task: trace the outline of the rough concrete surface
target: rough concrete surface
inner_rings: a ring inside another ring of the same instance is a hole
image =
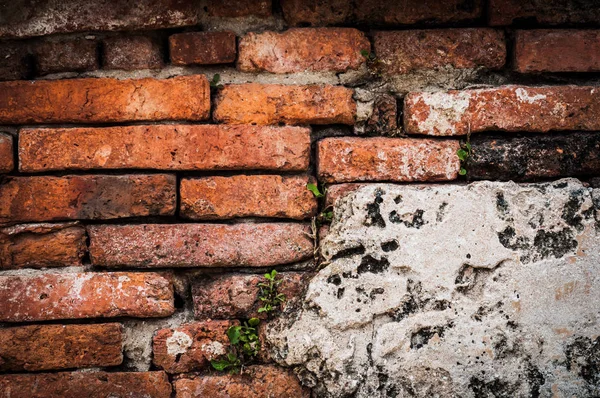
[[[405,185],[375,184],[358,186],[336,201],[334,221],[321,246],[327,264],[310,283],[302,311],[280,319],[267,333],[276,360],[283,365],[294,366],[304,383],[313,387],[317,397],[591,397],[600,395],[600,305],[600,257],[599,190],[589,189],[576,179],[563,179],[555,182],[521,185],[510,182],[479,182],[468,185]]]

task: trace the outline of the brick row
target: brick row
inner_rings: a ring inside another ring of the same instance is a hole
[[[236,35],[232,32],[191,32],[187,33],[176,34],[169,37],[169,50],[171,62],[175,65],[206,65],[232,63],[235,61],[237,53],[236,42]]]
[[[502,26],[506,25],[527,23],[529,25],[533,24],[544,25],[558,25],[591,24],[600,22],[600,4],[593,1],[561,0],[546,1],[530,0],[490,0],[489,9],[489,23],[493,26]]]
[[[104,39],[102,43],[103,65],[104,69],[134,70],[139,69],[158,69],[164,66],[163,55],[163,47],[158,39],[150,36],[135,35],[131,36],[115,36]]]

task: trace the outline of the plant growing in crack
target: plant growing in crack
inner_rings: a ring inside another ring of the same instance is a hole
[[[465,165],[472,153],[472,147],[470,141],[470,135],[467,135],[467,142],[461,143],[461,147],[457,151],[457,155],[461,163],[461,166],[458,174],[463,176],[467,174],[467,169],[466,171]]]
[[[323,192],[320,191],[318,186],[317,185],[312,183],[308,183],[307,186],[306,186],[309,191],[311,191],[316,198],[320,198],[324,197],[326,193],[326,189],[323,190]]]
[[[278,289],[282,279],[277,279],[277,270],[272,270],[271,272],[264,275],[266,281],[258,284],[260,290],[259,295],[259,299],[262,303],[262,306],[258,309],[258,313],[266,313],[268,314],[275,310],[285,302],[286,298],[284,294],[279,293]]]
[[[213,75],[213,77],[211,81],[208,83],[210,83],[210,87],[215,88],[221,88],[224,86],[221,84],[219,84],[220,80],[220,74],[216,73],[218,74]]]
[[[242,373],[244,367],[255,359],[260,350],[260,342],[257,330],[260,320],[257,318],[250,318],[247,322],[243,322],[243,324],[229,327],[226,333],[230,343],[230,348],[228,353],[215,360],[211,360],[211,364],[213,368],[219,371],[228,371],[232,374]]]
[[[381,60],[377,58],[376,54],[365,49],[364,49],[359,52],[366,60],[367,69],[371,75],[378,78],[382,78],[382,72],[381,70],[382,64]]]

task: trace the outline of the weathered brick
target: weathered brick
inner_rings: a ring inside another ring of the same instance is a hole
[[[0,20],[0,37],[24,37],[39,36],[67,32],[130,30],[153,29],[183,26],[195,25],[199,22],[197,1],[191,0],[140,0],[133,3],[116,0],[105,0],[100,2],[81,0],[34,0],[25,2],[3,2]]]
[[[600,130],[600,92],[596,87],[574,86],[535,87],[515,86],[505,86],[497,88],[459,91],[420,93],[410,93],[405,97],[404,116],[404,125],[406,133],[442,136],[460,135],[491,130],[513,132],[543,132],[563,130]]]
[[[398,116],[397,102],[395,96],[388,94],[381,94],[374,99],[373,110],[371,114],[364,124],[363,130],[357,133],[362,133],[386,135],[386,134],[393,135],[398,133],[398,124],[397,120]],[[354,131],[357,131],[356,126]]]
[[[226,85],[218,94],[213,115],[214,121],[233,124],[255,123],[260,125],[281,123],[292,124],[353,124],[356,116],[356,104],[352,98],[353,90],[344,87],[311,85],[307,86],[281,85],[272,84],[266,85],[250,83],[248,84]]]
[[[328,138],[320,141],[318,145],[318,173],[320,181],[332,183],[359,181],[438,181],[451,180],[457,177],[460,165],[456,152],[459,148],[459,142],[450,140],[442,141],[425,139],[393,138],[373,137],[375,138]]]
[[[303,388],[291,371],[272,366],[251,366],[244,369],[244,373],[239,375],[186,375],[174,381],[174,386],[177,398],[202,398],[206,397],[217,398],[275,397],[282,398],[307,398],[311,395],[308,390]]]
[[[6,177],[0,187],[0,223],[30,222],[79,219],[109,219],[155,215],[174,215],[176,203],[176,180],[174,175],[156,174],[154,175],[129,175],[121,176],[99,175],[54,177],[50,176],[16,177]]]
[[[36,61],[36,66],[38,74],[43,75],[61,72],[76,71],[80,72],[98,69],[99,66],[97,56],[97,42],[94,40],[89,40],[82,38],[75,39],[45,40],[36,44],[34,52]]]
[[[111,397],[136,398],[140,397],[149,398],[171,398],[172,387],[165,372],[98,372],[69,372],[26,374],[12,374],[0,375],[0,398],[77,398],[88,397],[92,398]]]
[[[209,117],[210,101],[210,88],[205,75],[193,75],[160,80],[150,78],[140,79],[120,80],[109,78],[96,78],[57,80],[20,81],[0,83],[0,91],[4,93],[0,98],[0,124],[59,123],[99,123],[154,120],[203,120]]]
[[[528,25],[535,23],[545,25],[580,24],[600,23],[600,3],[593,0],[589,1],[569,0],[490,0],[489,9],[489,21],[491,25],[496,26],[507,25],[524,23]]]
[[[26,45],[19,41],[12,42],[0,42],[0,81],[9,80],[18,80],[27,78],[29,71],[29,64],[28,57],[29,53]]]
[[[3,304],[0,308],[0,322],[18,322],[60,319],[100,318],[125,316],[136,317],[162,317],[171,315],[174,311],[174,295],[172,283],[161,275],[154,273],[138,273],[117,272],[113,273],[73,273],[13,276],[0,276],[0,300]]]
[[[308,169],[310,152],[310,129],[300,127],[267,127],[242,125],[234,126],[212,125],[170,125],[125,126],[93,128],[21,129],[19,143],[20,171],[28,172],[73,169],[77,170],[100,169],[123,169],[127,168],[185,170],[271,170],[302,171]]]
[[[14,169],[13,140],[12,136],[8,134],[0,133],[0,173],[6,173],[10,172]]]
[[[475,179],[498,180],[530,180],[538,178],[550,178],[583,175],[600,175],[600,133],[579,133],[555,134],[545,136],[509,137],[487,136],[476,136],[471,139],[472,152],[465,167],[468,171],[468,177]]]
[[[230,0],[225,3],[219,0],[207,0],[206,3],[205,9],[209,16],[225,18],[231,18],[251,16],[266,17],[271,16],[272,10],[272,0]]]
[[[600,71],[600,30],[521,30],[516,32],[515,57],[515,66],[516,70],[523,73],[534,72],[595,72]]]
[[[35,325],[0,329],[0,371],[31,371],[120,365],[123,359],[122,350],[122,326],[118,323],[79,325]]]
[[[241,39],[239,47],[239,55],[237,65],[239,70],[249,72],[258,72],[263,71],[275,73],[288,73],[308,71],[329,71],[342,72],[352,69],[357,69],[365,62],[365,58],[361,55],[361,51],[370,52],[370,43],[362,31],[349,28],[297,28],[281,32],[249,33]]]
[[[108,38],[103,41],[103,68],[108,69],[135,70],[140,69],[160,69],[163,65],[162,46],[155,37],[139,36],[117,36]]]
[[[344,0],[282,0],[281,4],[286,21],[292,26],[314,26],[335,25],[347,23],[356,23],[391,26],[396,25],[404,25],[420,23],[431,24],[437,24],[466,21],[478,18],[482,13],[481,1],[477,0],[466,3],[462,0],[450,0],[446,1],[432,0],[413,0],[395,1],[363,0],[355,2]]]
[[[0,269],[5,269],[55,267],[74,266],[81,265],[82,259],[87,250],[85,228],[75,223],[67,223],[63,224],[27,224],[0,229]]]
[[[302,219],[314,216],[317,210],[317,202],[315,197],[306,187],[311,180],[307,177],[289,177],[273,175],[239,175],[241,176],[222,177],[185,178],[181,181],[180,194],[182,216],[186,218],[204,220],[233,218],[238,217],[269,217]]]
[[[174,329],[162,329],[157,331],[153,339],[153,364],[169,373],[179,373],[200,370],[205,370],[210,367],[210,361],[216,359],[222,355],[226,354],[229,346],[229,340],[226,333],[229,327],[240,323],[236,321],[219,321],[210,320],[203,322],[196,322],[184,325]]]
[[[260,289],[257,284],[266,281],[262,275],[230,275],[225,274],[212,277],[207,277],[192,283],[192,294],[194,302],[194,310],[196,319],[217,319],[248,318],[256,316],[262,303],[259,299]],[[303,273],[281,273],[277,276],[283,281],[277,290],[286,296],[284,307],[293,303],[302,295],[305,286],[311,275]]]
[[[445,29],[425,30],[379,31],[374,34],[374,47],[377,58],[381,63],[383,71],[387,74],[402,74],[421,69],[433,69],[445,67],[451,67],[460,69],[482,67],[490,69],[498,69],[505,65],[506,53],[504,31],[481,28],[473,28],[471,29]]]
[[[353,192],[366,185],[365,183],[343,183],[341,184],[328,185],[327,189],[324,206],[327,207],[335,207],[336,201],[346,196],[350,193]]]
[[[297,262],[313,256],[313,242],[308,236],[308,227],[302,224],[292,223],[266,224],[237,224],[233,225],[215,224],[181,224],[109,225],[92,225],[87,228],[91,239],[90,252],[92,263],[97,266],[109,267],[180,267],[264,267]]]
[[[176,65],[205,64],[219,64],[232,63],[235,61],[237,53],[236,46],[236,37],[234,33],[226,31],[224,32],[193,32],[176,34],[169,37],[169,46],[171,62]]]

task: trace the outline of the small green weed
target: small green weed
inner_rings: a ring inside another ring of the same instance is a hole
[[[221,79],[220,74],[215,74],[210,82],[210,87],[217,88],[221,88],[224,86],[221,84],[219,84],[220,80]]]
[[[273,311],[283,303],[286,299],[285,295],[278,292],[278,288],[281,283],[281,280],[276,278],[277,274],[277,270],[272,270],[271,272],[264,275],[266,281],[258,284],[260,289],[259,298],[263,305],[258,309],[258,313],[269,313]]]
[[[228,371],[232,374],[240,373],[244,366],[253,360],[258,355],[260,348],[260,341],[258,336],[257,327],[261,321],[257,318],[252,318],[245,322],[239,326],[231,326],[226,333],[230,342],[230,350],[227,354],[216,360],[211,360],[211,364],[213,368],[219,371]]]
[[[312,192],[315,197],[320,198],[325,196],[326,191],[325,189],[322,193],[319,189],[317,185],[312,183],[308,183],[306,187],[307,187],[308,190]]]
[[[382,62],[377,58],[376,54],[365,49],[364,49],[359,52],[365,58],[368,71],[373,76],[382,77],[382,70],[381,72]]]
[[[457,150],[457,155],[459,159],[461,162],[461,167],[459,171],[459,174],[463,176],[467,174],[467,171],[465,167],[464,167],[467,160],[468,160],[472,153],[472,147],[470,141],[470,135],[467,136],[467,140],[465,143],[461,143],[461,148]]]

